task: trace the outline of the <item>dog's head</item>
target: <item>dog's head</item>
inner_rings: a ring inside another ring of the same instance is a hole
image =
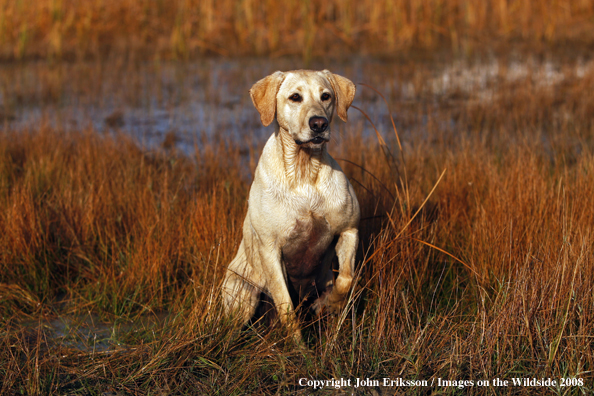
[[[328,70],[320,71],[313,71],[299,70],[297,71],[283,72],[277,71],[254,84],[250,91],[251,98],[260,115],[262,123],[267,126],[274,120],[275,115],[280,127],[288,132],[297,144],[304,147],[319,148],[330,140],[330,125],[335,107],[338,115],[343,121],[347,121],[347,111],[353,100],[356,89],[354,84],[346,78],[332,73]]]

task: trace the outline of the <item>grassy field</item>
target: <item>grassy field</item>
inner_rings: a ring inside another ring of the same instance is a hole
[[[226,56],[249,55],[297,55],[305,57],[343,56],[354,53],[397,56],[403,51],[446,49],[464,53],[519,44],[533,50],[553,46],[562,47],[573,44],[594,44],[594,2],[590,0],[488,0],[484,1],[464,0],[307,0],[267,1],[235,0],[181,0],[163,1],[141,0],[101,1],[51,0],[27,1],[0,0],[0,59],[40,58],[102,58],[112,55],[148,59],[183,59],[209,53]]]
[[[392,108],[406,134],[401,152],[394,130],[379,130],[382,139],[365,137],[361,126],[346,124],[329,147],[353,183],[362,208],[357,284],[344,314],[303,324],[308,351],[295,347],[279,325],[258,325],[240,331],[221,313],[218,289],[225,267],[238,248],[250,181],[244,168],[254,169],[262,142],[246,149],[220,135],[203,139],[191,157],[172,149],[147,149],[125,135],[85,129],[69,133],[48,124],[24,130],[5,127],[0,133],[0,394],[311,394],[313,387],[299,386],[299,379],[402,378],[406,380],[473,380],[475,386],[459,387],[368,388],[324,389],[318,394],[403,394],[587,394],[593,392],[594,342],[594,208],[591,203],[594,192],[594,73],[571,77],[550,85],[529,74],[513,81],[503,78],[488,100],[455,90],[438,99],[423,97],[421,89],[413,105],[394,96]],[[525,378],[582,379],[583,387],[493,387],[493,379]],[[358,86],[366,96],[376,95],[369,87]],[[491,380],[490,387],[477,387],[477,380]]]

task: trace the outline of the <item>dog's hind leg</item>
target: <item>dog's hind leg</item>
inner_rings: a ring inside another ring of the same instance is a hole
[[[254,277],[253,269],[248,263],[245,257],[243,240],[238,252],[233,261],[229,264],[222,287],[222,294],[225,310],[227,314],[234,313],[241,319],[241,324],[245,324],[253,317],[259,301],[259,296],[262,291],[262,287],[257,283],[258,277]]]

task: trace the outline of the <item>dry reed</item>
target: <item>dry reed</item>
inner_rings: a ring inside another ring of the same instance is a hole
[[[202,54],[215,54],[227,56],[267,54],[277,56],[292,54],[306,57],[360,53],[393,56],[403,51],[446,48],[464,52],[495,46],[507,46],[512,43],[522,42],[533,48],[551,45],[565,46],[569,43],[592,43],[594,39],[594,4],[591,0],[573,1],[521,0],[456,1],[428,0],[417,1],[291,0],[282,2],[225,0],[221,1],[176,0],[163,2],[147,0],[95,1],[54,0],[24,1],[1,0],[0,5],[0,56],[5,59],[40,58],[101,58],[114,54],[126,57],[139,57],[155,59],[196,57]]]

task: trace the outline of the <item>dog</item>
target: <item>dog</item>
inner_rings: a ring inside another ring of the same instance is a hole
[[[247,214],[243,226],[243,237],[236,256],[228,266],[222,288],[225,312],[238,314],[244,325],[252,318],[260,301],[261,292],[270,297],[282,324],[288,328],[296,341],[302,342],[295,309],[299,305],[307,306],[318,315],[325,309],[331,312],[338,312],[344,307],[353,279],[355,258],[358,242],[359,205],[352,186],[340,167],[326,150],[331,137],[330,127],[334,110],[343,121],[347,122],[347,111],[355,97],[356,87],[350,80],[326,70],[320,71],[296,70],[287,72],[278,71],[256,82],[249,92],[263,125],[268,126],[275,120],[275,131],[267,141],[256,169],[249,195]],[[332,266],[334,256],[338,256],[338,274],[335,280]]]

